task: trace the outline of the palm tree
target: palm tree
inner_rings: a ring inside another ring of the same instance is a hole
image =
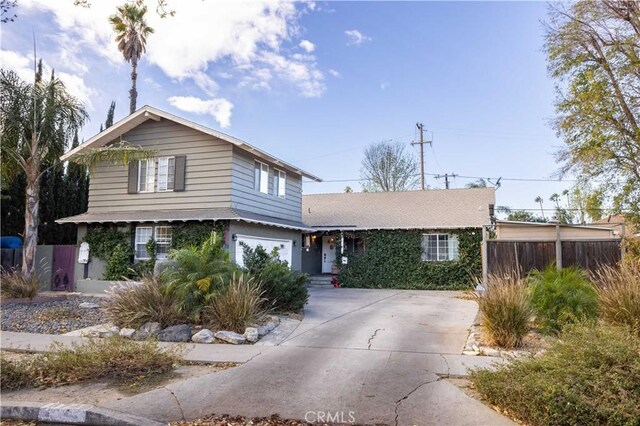
[[[556,193],[553,193],[550,197],[549,199],[550,201],[555,203],[557,209],[560,209],[559,201],[560,197],[560,195]]]
[[[0,147],[2,154],[2,178],[11,180],[23,172],[26,180],[25,199],[25,218],[22,275],[29,280],[35,273],[35,258],[38,236],[41,178],[50,169],[60,164],[59,157],[63,154],[68,142],[75,136],[76,132],[84,123],[88,116],[83,104],[67,92],[66,88],[53,72],[49,81],[42,78],[41,62],[36,72],[34,84],[25,82],[13,71],[0,70],[0,127],[2,131],[0,137]],[[80,163],[90,166],[105,160],[126,162],[149,157],[155,153],[143,149],[129,146],[123,142],[111,148],[104,148],[99,153],[79,159]]]
[[[2,95],[0,99],[0,128],[2,128],[1,145],[3,157],[3,167],[8,175],[23,172],[26,178],[25,199],[25,219],[22,273],[25,278],[30,279],[35,272],[35,255],[38,238],[41,178],[51,165],[44,166],[45,160],[51,159],[51,153],[63,154],[66,143],[83,124],[88,117],[83,105],[66,91],[64,85],[53,73],[49,80],[42,79],[42,68],[40,63],[33,84],[22,81],[14,71],[0,70],[0,83]]]
[[[117,14],[110,16],[109,20],[113,27],[118,45],[118,49],[122,52],[124,59],[131,64],[131,79],[130,100],[130,113],[136,112],[137,92],[136,86],[137,76],[137,65],[141,56],[146,50],[146,44],[147,36],[154,32],[153,28],[149,27],[145,21],[146,7],[128,3],[117,8]]]
[[[540,204],[540,207],[543,220],[544,219],[546,219],[545,215],[544,214],[543,203],[543,199],[541,196],[537,196],[534,201]]]

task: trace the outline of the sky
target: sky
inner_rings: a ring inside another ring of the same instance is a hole
[[[390,140],[405,143],[408,151],[418,159],[416,122],[423,122],[430,145],[425,146],[426,183],[431,188],[444,188],[444,180],[434,174],[458,174],[450,182],[451,188],[460,188],[480,177],[503,180],[496,193],[497,204],[519,209],[537,209],[536,195],[545,198],[571,187],[573,181],[555,181],[559,167],[553,155],[562,145],[550,125],[554,115],[555,84],[548,76],[543,48],[546,4],[542,2],[336,2],[167,0],[174,17],[161,18],[156,12],[156,0],[149,0],[148,22],[154,29],[138,70],[138,107],[148,104],[235,136],[324,179],[322,183],[304,182],[303,193],[342,192],[347,185],[357,191],[361,190],[360,167],[364,148],[373,143]],[[1,67],[16,70],[24,79],[32,79],[34,34],[38,57],[64,81],[71,92],[84,102],[92,120],[81,130],[84,140],[98,132],[112,100],[116,102],[115,120],[128,114],[129,67],[117,49],[108,18],[123,1],[94,0],[89,7],[75,6],[73,0],[18,0],[17,19],[0,27]]]

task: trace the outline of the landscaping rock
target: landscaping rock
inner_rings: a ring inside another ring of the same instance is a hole
[[[247,327],[245,330],[244,336],[246,340],[252,343],[258,342],[259,338],[259,333],[257,328],[253,327]]]
[[[499,357],[501,356],[501,352],[498,350],[493,348],[487,347],[482,347],[481,350],[482,354],[486,356],[495,357]]]
[[[246,342],[246,338],[242,335],[231,331],[219,331],[214,334],[215,338],[231,344],[242,344]]]
[[[85,302],[78,304],[79,308],[88,309],[96,309],[100,308],[100,305],[96,303],[86,302]]]
[[[277,324],[272,321],[270,321],[265,325],[270,333],[272,331],[277,327]]]
[[[191,329],[189,325],[185,324],[180,324],[182,325],[177,325],[168,327],[158,333],[156,337],[159,341],[168,342],[187,342],[191,341],[192,337]]]
[[[132,328],[122,328],[121,330],[120,328],[119,334],[120,336],[125,338],[132,339],[134,335],[136,332],[136,330]]]
[[[192,336],[192,341],[195,343],[205,343],[207,344],[214,343],[215,339],[214,333],[211,330],[207,329],[202,329]]]
[[[119,333],[119,328],[113,325],[109,324],[103,324],[101,325],[91,326],[82,329],[67,333],[64,335],[72,336],[76,336],[98,338],[110,337]]]
[[[271,330],[268,329],[266,325],[265,325],[257,327],[259,337],[262,337],[268,334]]]
[[[273,322],[276,326],[280,324],[280,317],[276,316],[277,315],[272,315],[268,318],[270,318],[271,322]]]
[[[156,322],[147,322],[138,330],[133,334],[133,339],[138,340],[145,340],[149,338],[156,337],[162,329],[160,323]]]

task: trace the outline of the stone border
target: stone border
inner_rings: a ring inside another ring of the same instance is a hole
[[[478,316],[470,327],[468,336],[462,354],[470,356],[482,356],[510,358],[517,358],[535,355],[531,352],[522,350],[512,350],[498,349],[487,346],[481,346],[481,345],[478,339],[482,325],[479,322],[479,313]]]
[[[122,426],[160,426],[165,424],[156,421],[115,411],[87,404],[38,403],[10,401],[3,400],[0,404],[0,418],[8,419],[43,422],[59,424]]]

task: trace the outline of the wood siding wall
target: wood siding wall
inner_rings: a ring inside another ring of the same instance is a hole
[[[290,220],[301,221],[302,213],[302,185],[301,176],[294,175],[290,172],[286,172],[286,188],[284,200],[274,195],[274,169],[279,167],[267,163],[269,167],[268,194],[263,194],[255,188],[255,159],[235,147],[234,149],[232,174],[233,174],[231,197],[231,207],[259,214]]]
[[[127,167],[120,165],[104,164],[95,168],[91,175],[89,195],[89,212],[130,211],[156,209],[161,210],[229,207],[231,202],[231,168],[233,152],[231,144],[187,127],[165,120],[157,121],[149,120],[122,136],[123,140],[148,149],[158,150],[158,156],[186,155],[185,192],[177,192],[127,193],[127,184],[128,180]]]
[[[487,245],[487,265],[489,274],[500,274],[518,272],[523,276],[533,269],[541,270],[554,263],[556,258],[554,241],[506,241],[488,240]],[[574,265],[592,271],[603,265],[613,265],[621,260],[621,240],[575,241],[562,241],[562,263],[563,267]]]

